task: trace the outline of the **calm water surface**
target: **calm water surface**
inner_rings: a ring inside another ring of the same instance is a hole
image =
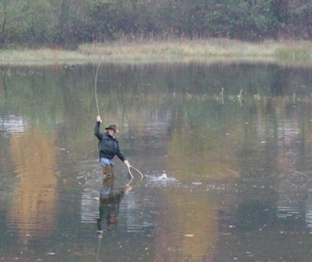
[[[145,176],[141,181],[139,174],[130,182],[125,167],[116,157],[115,162],[116,180],[112,183],[103,183],[97,152],[97,142],[92,132],[97,112],[95,103],[94,80],[96,65],[79,66],[27,67],[0,67],[0,261],[151,261],[260,262],[310,262],[312,254],[312,69],[260,64],[219,64],[189,63],[182,64],[102,65],[99,72],[97,96],[104,126],[115,122],[119,129],[118,137],[121,147],[131,164],[143,172]],[[97,230],[103,230],[103,236],[99,237]]]

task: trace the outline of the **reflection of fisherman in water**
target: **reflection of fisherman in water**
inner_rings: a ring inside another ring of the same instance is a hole
[[[119,209],[121,200],[124,196],[128,194],[132,187],[128,184],[122,189],[121,189],[116,192],[113,190],[114,184],[114,175],[113,177],[105,178],[103,180],[103,186],[100,192],[100,197],[99,210],[100,216],[97,222],[98,231],[98,235],[101,239],[105,230],[105,229],[117,224],[117,217],[119,213]]]

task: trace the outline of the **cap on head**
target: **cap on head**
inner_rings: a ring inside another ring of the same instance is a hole
[[[114,132],[118,132],[116,125],[112,124],[110,125],[104,129],[108,130],[113,130]]]

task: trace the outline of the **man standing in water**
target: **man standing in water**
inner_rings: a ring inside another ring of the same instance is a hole
[[[100,133],[100,125],[102,121],[100,116],[97,116],[94,131],[95,136],[97,137],[99,141],[98,145],[100,162],[102,168],[104,179],[113,178],[114,176],[113,166],[114,166],[113,158],[117,155],[119,159],[125,163],[129,167],[130,165],[124,154],[120,150],[118,141],[115,137],[116,132],[117,134],[117,129],[116,125],[110,125],[104,129],[107,131],[104,133]]]

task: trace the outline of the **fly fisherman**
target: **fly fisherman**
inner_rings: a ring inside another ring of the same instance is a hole
[[[99,141],[98,145],[99,151],[99,155],[100,163],[102,168],[104,179],[110,178],[114,178],[114,173],[113,168],[114,164],[113,159],[115,155],[129,167],[130,165],[124,154],[120,150],[118,141],[115,137],[115,135],[118,131],[116,125],[112,124],[105,128],[106,132],[101,134],[100,130],[100,126],[102,122],[101,118],[98,114],[96,121],[94,129],[94,133],[96,137],[97,137]]]

